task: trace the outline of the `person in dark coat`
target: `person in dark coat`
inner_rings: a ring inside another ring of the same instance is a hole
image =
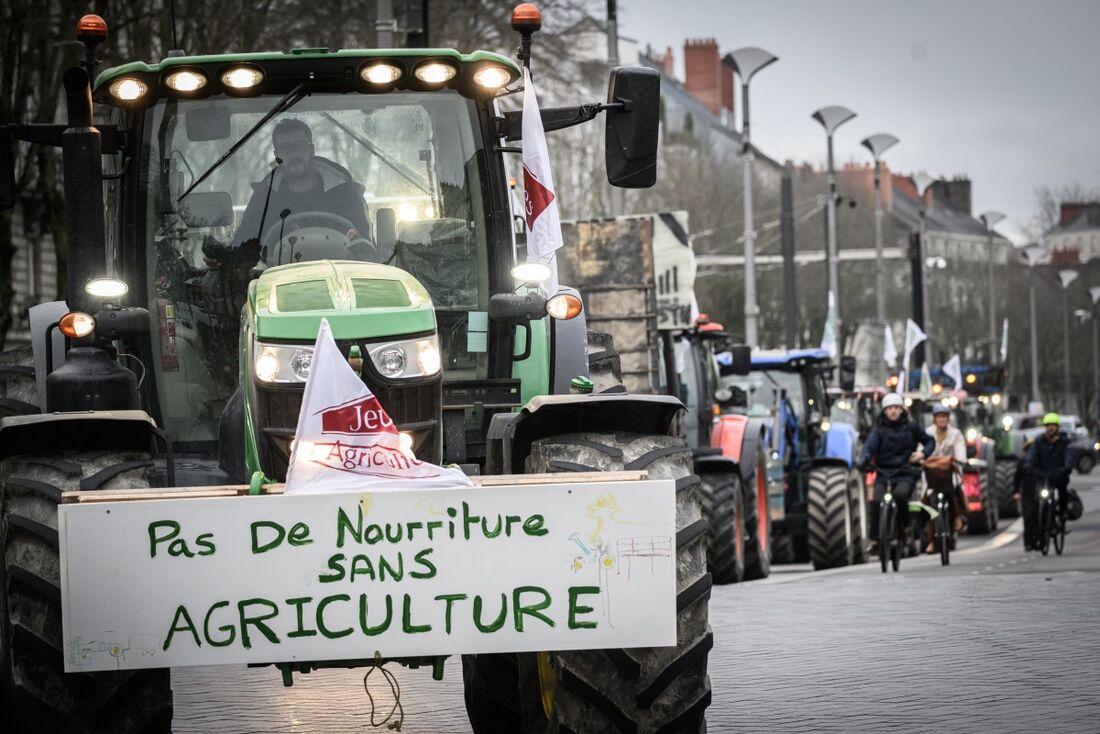
[[[1068,485],[1073,463],[1073,459],[1069,436],[1060,430],[1060,415],[1048,412],[1043,418],[1044,434],[1036,438],[1025,453],[1023,464],[1023,481],[1021,489],[1021,502],[1024,521],[1024,542],[1026,550],[1038,550],[1038,504],[1036,494],[1040,479],[1045,479],[1058,488],[1059,504],[1063,516],[1067,518]]]
[[[904,510],[898,514],[902,523],[908,525],[908,503],[918,479],[920,470],[919,463],[933,452],[935,445],[934,439],[918,424],[912,421],[903,406],[901,397],[892,392],[882,398],[882,411],[863,448],[860,463],[865,472],[873,467],[877,469],[870,515],[870,535],[875,553],[879,534],[879,516],[883,498],[887,491],[889,480],[894,482],[893,494],[897,499],[898,506]]]

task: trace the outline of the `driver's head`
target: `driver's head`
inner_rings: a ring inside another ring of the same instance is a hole
[[[314,153],[312,138],[312,132],[309,126],[297,119],[284,119],[278,123],[274,129],[272,137],[274,150],[276,158],[280,160],[284,168],[285,174],[293,178],[303,177],[309,172]]]

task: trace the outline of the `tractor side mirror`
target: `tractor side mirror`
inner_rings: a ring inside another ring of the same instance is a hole
[[[510,294],[495,294],[490,297],[488,313],[490,319],[498,322],[514,324],[524,323],[543,318],[546,314],[546,298],[539,293],[529,293],[525,294],[514,293]]]
[[[12,135],[3,125],[5,120],[0,116],[0,211],[8,211],[14,207],[15,199],[15,187],[13,141]]]
[[[751,347],[744,345],[734,345],[729,348],[730,362],[728,369],[723,370],[724,373],[738,375],[748,375],[751,371]]]
[[[227,139],[231,132],[230,115],[227,108],[218,106],[209,106],[190,110],[185,114],[185,130],[188,141],[193,142],[204,142]]]
[[[606,151],[605,162],[609,184],[625,188],[647,188],[653,186],[656,180],[660,93],[660,74],[657,70],[638,67],[618,67],[612,70],[609,83],[608,103],[615,106],[606,110]]]
[[[857,362],[855,357],[850,355],[845,355],[840,358],[838,384],[841,390],[845,392],[851,392],[855,387]]]
[[[394,251],[397,241],[397,223],[395,211],[387,206],[375,211],[375,246],[383,262],[388,262]]]

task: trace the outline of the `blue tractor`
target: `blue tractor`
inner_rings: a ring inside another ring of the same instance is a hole
[[[862,477],[857,468],[858,432],[850,425],[840,422],[829,424],[831,401],[826,384],[837,370],[840,390],[849,391],[854,388],[855,358],[842,357],[839,364],[825,350],[809,349],[774,352],[754,352],[748,375],[733,374],[720,358],[721,384],[732,392],[731,404],[747,416],[771,417],[768,444],[773,458],[782,464],[784,481],[782,513],[772,510],[772,560],[777,563],[811,561],[816,570],[864,562],[867,519]]]

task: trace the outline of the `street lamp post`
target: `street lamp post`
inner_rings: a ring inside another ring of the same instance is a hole
[[[1078,272],[1071,269],[1065,269],[1058,272],[1059,279],[1063,290],[1064,304],[1064,331],[1063,360],[1064,364],[1063,387],[1063,401],[1064,409],[1068,408],[1070,403],[1069,398],[1071,390],[1070,345],[1070,322],[1071,314],[1069,302],[1069,286],[1078,278]]]
[[[861,144],[872,153],[874,160],[874,227],[876,262],[876,317],[879,328],[883,331],[880,345],[884,343],[884,332],[887,326],[886,322],[885,293],[885,268],[883,258],[883,215],[881,193],[881,156],[890,148],[900,142],[896,137],[885,133],[881,133],[866,137]],[[880,366],[885,369],[884,359]]]
[[[753,200],[752,195],[754,152],[750,140],[749,83],[756,73],[776,61],[777,57],[759,48],[745,47],[727,54],[726,60],[741,78],[742,96],[742,152],[745,278],[745,337],[747,346],[758,347],[758,321],[759,309],[756,293],[755,264],[755,232],[753,216]]]
[[[987,231],[988,249],[988,281],[990,336],[990,364],[995,364],[997,360],[997,334],[995,304],[994,273],[994,227],[1005,218],[1004,214],[995,210],[990,210],[981,214],[980,218]]]
[[[1039,389],[1039,368],[1037,338],[1037,324],[1035,290],[1035,281],[1034,268],[1045,252],[1043,247],[1033,245],[1022,248],[1022,253],[1026,257],[1028,266],[1030,335],[1031,387],[1031,402],[1041,402],[1041,397]]]
[[[1096,312],[1097,305],[1100,301],[1100,286],[1089,287],[1089,294],[1091,298],[1092,306],[1093,355],[1094,359],[1093,382],[1093,414],[1094,423],[1100,415],[1100,319]]]
[[[919,203],[919,226],[918,231],[919,261],[921,269],[929,266],[928,257],[925,196],[928,190],[936,180],[924,171],[920,171],[911,177],[918,193]],[[920,304],[919,313],[914,314],[919,318],[920,325],[927,335],[932,333],[927,302],[926,277],[922,274],[919,286],[919,296]],[[928,336],[923,344],[918,346],[918,351],[922,359],[926,354],[928,360],[932,360],[931,336]]]
[[[842,106],[834,105],[821,108],[813,113],[812,117],[822,125],[827,135],[827,173],[828,181],[827,220],[828,224],[826,254],[828,262],[828,290],[833,293],[836,317],[836,332],[838,349],[842,348],[842,312],[839,288],[837,242],[836,205],[837,199],[833,147],[833,134],[840,125],[856,117],[856,113]]]

